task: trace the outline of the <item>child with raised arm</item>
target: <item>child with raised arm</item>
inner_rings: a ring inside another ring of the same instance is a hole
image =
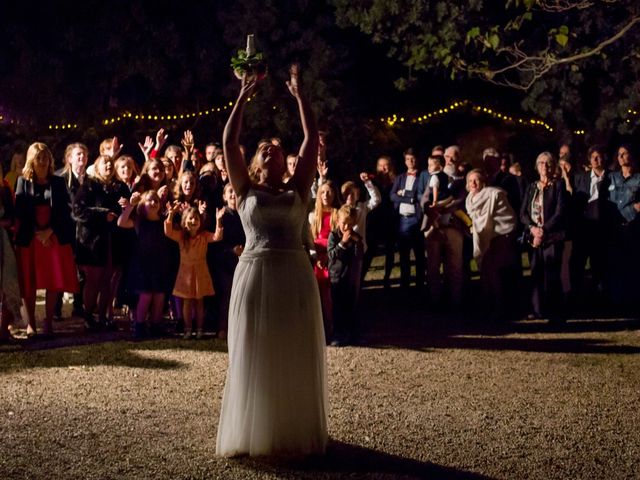
[[[201,215],[197,208],[190,207],[182,212],[181,225],[181,230],[174,229],[172,220],[178,208],[172,207],[169,211],[164,223],[164,229],[165,235],[179,244],[180,252],[180,264],[174,288],[173,295],[183,300],[183,315],[185,324],[184,339],[190,339],[192,334],[192,309],[195,304],[196,317],[197,339],[203,338],[204,314],[204,308],[203,297],[214,295],[214,291],[210,273],[207,266],[206,257],[208,244],[222,240],[223,230],[221,219],[225,209],[216,210],[216,229],[214,233],[203,230]]]
[[[143,193],[134,192],[130,200],[125,203],[121,214],[117,222],[120,228],[135,229],[136,237],[131,258],[131,264],[127,281],[129,290],[137,295],[137,300],[134,318],[133,333],[134,340],[144,338],[147,315],[149,319],[149,333],[153,336],[161,334],[162,330],[163,311],[165,303],[165,293],[169,288],[170,270],[168,260],[170,253],[171,243],[164,234],[163,219],[160,213],[161,209],[161,198],[155,190],[149,190]]]

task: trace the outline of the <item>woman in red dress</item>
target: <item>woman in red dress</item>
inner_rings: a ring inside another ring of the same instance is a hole
[[[36,335],[35,309],[36,289],[46,289],[46,313],[43,329],[45,335],[49,337],[52,333],[52,320],[58,292],[77,292],[79,288],[71,243],[74,238],[74,225],[71,217],[69,195],[63,178],[54,176],[52,154],[44,143],[36,142],[29,147],[23,172],[17,183],[15,207],[16,215],[16,236],[15,240],[22,300],[28,316],[27,336]]]

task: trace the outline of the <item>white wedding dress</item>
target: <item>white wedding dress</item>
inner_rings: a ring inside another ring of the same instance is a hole
[[[238,209],[246,235],[246,245],[235,272],[230,303],[228,337],[229,363],[218,429],[216,451],[218,455],[228,456],[243,455],[311,454],[324,452],[327,440],[327,387],[324,331],[317,284],[308,258],[301,245],[301,232],[307,209],[296,191],[273,194],[257,189],[251,189]]]

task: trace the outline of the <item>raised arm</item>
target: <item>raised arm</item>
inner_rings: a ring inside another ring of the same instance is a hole
[[[371,211],[378,206],[381,202],[381,195],[379,190],[371,180],[366,172],[362,172],[360,175],[360,179],[362,180],[367,191],[369,195],[369,199],[366,204],[367,211]]]
[[[177,209],[174,207],[169,210],[164,222],[164,232],[167,237],[179,243],[181,238],[180,231],[174,229],[173,224],[174,216]]]
[[[137,204],[140,202],[141,196],[140,192],[134,192],[131,196],[131,198],[121,203],[122,211],[120,215],[117,220],[118,227],[130,229],[135,227],[135,224],[131,216],[132,213]]]
[[[299,79],[299,66],[295,64],[290,67],[290,79],[287,83],[290,92],[297,101],[304,137],[298,154],[299,158],[297,166],[293,177],[293,181],[302,199],[307,198],[316,173],[318,148],[319,141],[318,132],[315,116],[308,100],[301,90]]]
[[[149,161],[150,157],[150,154],[153,149],[154,145],[154,141],[153,140],[150,136],[146,136],[144,144],[139,143],[138,141],[138,145],[144,156],[145,162]]]
[[[257,85],[257,79],[255,75],[249,77],[245,74],[242,79],[241,90],[225,127],[223,134],[223,145],[225,164],[228,175],[239,202],[243,200],[247,193],[251,184],[247,169],[241,152],[239,139],[242,126],[242,119],[246,103],[255,90]]]
[[[224,207],[219,209],[216,209],[216,216],[215,214],[216,222],[216,227],[215,232],[208,232],[207,237],[207,242],[209,243],[222,241],[224,232],[224,227],[222,222],[222,218],[224,215],[225,211]]]

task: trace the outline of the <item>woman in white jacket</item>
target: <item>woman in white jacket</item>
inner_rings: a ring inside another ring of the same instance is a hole
[[[517,264],[516,231],[517,218],[515,213],[508,201],[506,192],[501,188],[486,186],[486,179],[483,172],[475,168],[466,175],[466,186],[469,193],[466,199],[466,209],[469,216],[472,220],[473,255],[479,267],[484,301],[490,315],[496,319],[500,319],[507,313],[504,309],[506,296],[505,289],[510,280],[513,269]]]

